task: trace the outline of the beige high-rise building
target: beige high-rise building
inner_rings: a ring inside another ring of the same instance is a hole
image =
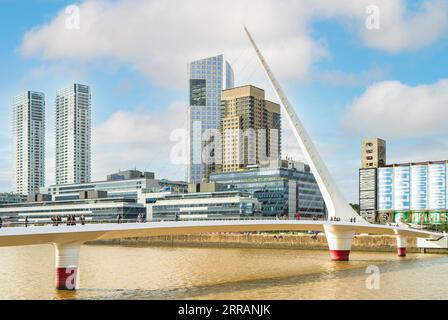
[[[386,165],[386,141],[378,138],[374,138],[372,139],[366,139],[362,140],[361,149],[361,168],[365,169],[366,168],[377,168]]]
[[[222,113],[221,133],[222,137],[222,167],[217,171],[233,171],[268,160],[275,160],[280,158],[281,154],[281,123],[280,108],[279,104],[274,103],[265,99],[265,91],[249,84],[245,86],[224,90],[221,93]]]

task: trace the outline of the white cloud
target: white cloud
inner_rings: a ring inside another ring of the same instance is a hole
[[[167,109],[149,110],[141,108],[131,111],[122,111],[114,113],[104,122],[94,128],[92,134],[92,152],[93,156],[92,163],[93,180],[100,180],[105,179],[106,175],[116,171],[135,168],[142,170],[155,171],[160,178],[165,177],[184,180],[184,166],[171,163],[170,154],[175,142],[170,141],[170,135],[173,130],[180,129],[186,129],[186,106],[179,102],[174,102]]]
[[[409,86],[397,81],[386,81],[373,84],[360,96],[355,99],[348,109],[344,119],[344,127],[352,131],[361,133],[365,136],[378,136],[387,138],[406,137],[421,137],[447,133],[446,122],[448,115],[448,79],[442,79],[435,83],[427,85]]]
[[[418,12],[408,10],[403,0],[349,0],[345,1],[321,0],[314,1],[302,0],[248,0],[244,1],[180,0],[86,1],[80,3],[80,29],[67,29],[65,23],[67,16],[64,9],[50,22],[32,29],[25,34],[20,50],[23,55],[37,57],[47,60],[73,59],[86,62],[109,59],[131,65],[135,69],[145,74],[157,84],[172,88],[180,88],[185,85],[186,62],[198,58],[223,52],[234,62],[249,45],[242,30],[242,25],[248,25],[279,77],[286,80],[297,80],[308,76],[311,64],[329,55],[324,42],[311,37],[312,22],[317,19],[328,18],[337,19],[352,28],[367,46],[393,52],[421,47],[434,41],[446,30],[447,18],[446,1],[434,0],[425,2]],[[366,7],[372,4],[379,5],[381,14],[381,30],[372,31],[365,28]],[[235,69],[237,76],[245,77]]]
[[[188,1],[165,0],[161,1],[137,1],[84,1],[80,6],[81,26],[79,30],[70,30],[65,27],[66,12],[63,10],[49,23],[31,30],[25,35],[21,48],[22,54],[26,56],[37,56],[47,60],[54,60],[67,58],[82,61],[109,58],[125,63],[130,63],[132,67],[144,73],[157,83],[168,87],[181,88],[185,83],[186,62],[209,55],[225,52],[231,58],[237,58],[249,44],[242,30],[244,23],[257,30],[257,38],[262,39],[267,52],[282,50],[285,55],[277,64],[281,73],[287,77],[297,77],[303,75],[314,57],[319,57],[323,49],[304,35],[302,19],[297,19],[301,14],[289,12],[286,4],[276,6],[273,1],[224,2],[196,0]],[[266,19],[277,22],[266,23]],[[294,68],[284,66],[284,62]],[[286,36],[280,38],[281,33]]]
[[[432,137],[428,138],[416,139],[406,142],[393,140],[388,142],[387,147],[387,163],[404,163],[415,162],[436,161],[448,159],[448,140],[444,137]]]
[[[378,81],[383,80],[387,74],[387,70],[375,66],[358,73],[350,73],[344,72],[340,70],[333,70],[317,72],[314,77],[317,80],[333,85],[337,86],[358,87],[364,87],[369,84]]]
[[[365,46],[386,51],[390,53],[394,53],[421,48],[432,43],[440,37],[447,31],[448,25],[448,2],[445,0],[428,0],[417,2],[402,0],[361,0],[345,1],[318,0],[310,2],[309,13],[314,18],[336,18],[340,20],[355,33],[357,33]],[[366,19],[371,15],[366,9],[371,6],[378,7],[379,13],[379,29],[370,29],[366,28]]]
[[[380,30],[369,30],[365,27],[361,33],[361,37],[366,45],[373,48],[382,49],[392,53],[398,52],[407,49],[417,49],[432,43],[447,30],[448,14],[448,2],[445,0],[437,0],[433,1],[422,1],[419,12],[417,13],[408,12],[405,7],[404,1],[373,1],[372,3],[379,2],[380,16]]]

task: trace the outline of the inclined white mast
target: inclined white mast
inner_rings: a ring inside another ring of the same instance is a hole
[[[325,202],[328,212],[328,217],[337,217],[346,220],[356,217],[358,222],[367,223],[364,219],[354,211],[345,199],[339,189],[336,185],[331,175],[304,127],[298,117],[294,109],[284,93],[282,89],[246,27],[243,27],[250,41],[277,96],[281,103],[298,142],[306,160],[310,166],[311,170],[315,177]]]

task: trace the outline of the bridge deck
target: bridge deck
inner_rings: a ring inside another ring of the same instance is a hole
[[[324,225],[338,226],[340,230],[351,230],[357,233],[396,235],[411,237],[439,239],[443,234],[433,232],[401,227],[378,225],[366,223],[353,223],[326,221],[288,220],[252,220],[248,221],[236,220],[205,220],[203,221],[177,221],[115,224],[94,224],[70,226],[62,226],[18,227],[4,228],[0,229],[0,247],[9,246],[34,245],[40,244],[55,243],[86,242],[86,241],[164,235],[222,232],[246,232],[269,231],[324,231]]]

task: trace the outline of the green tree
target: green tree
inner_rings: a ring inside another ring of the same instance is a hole
[[[359,215],[360,210],[359,212],[359,204],[350,203],[350,205]]]

